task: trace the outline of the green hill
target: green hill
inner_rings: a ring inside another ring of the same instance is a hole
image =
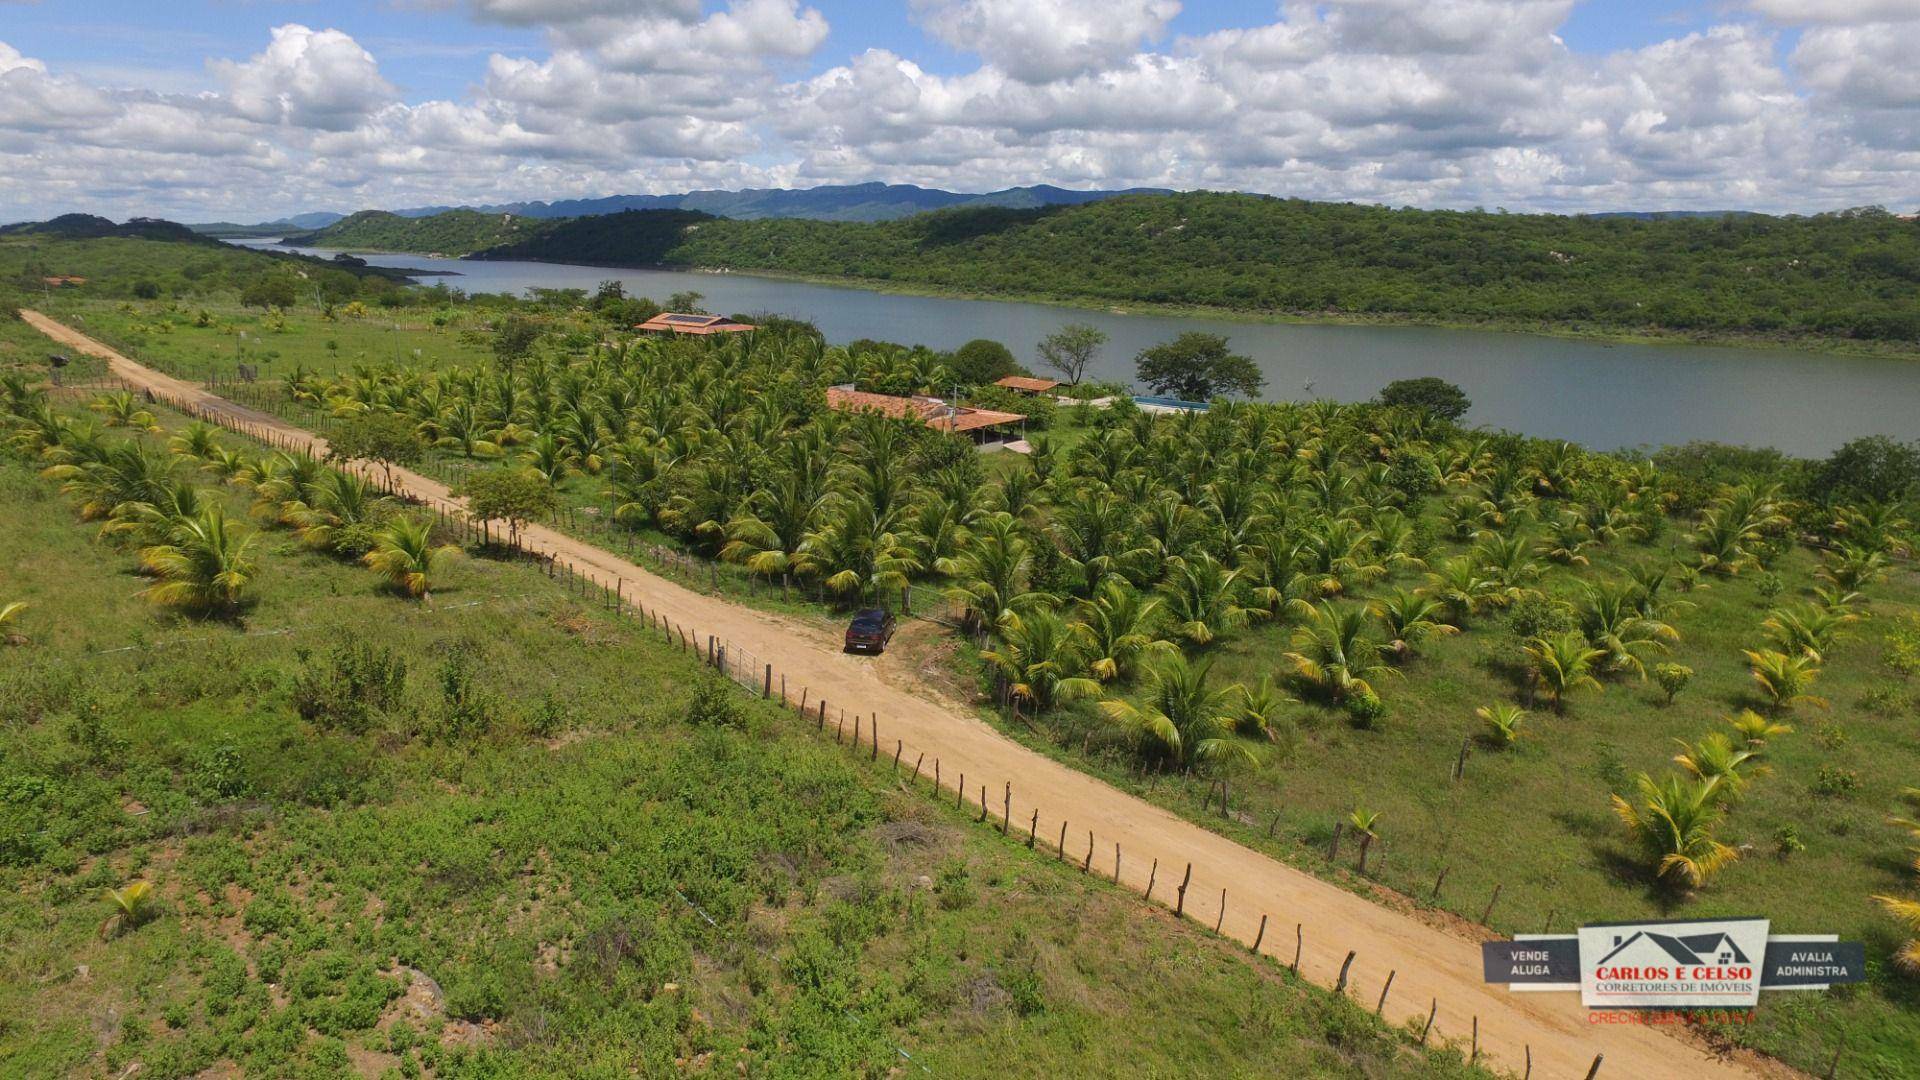
[[[609,265],[648,266],[679,261],[678,249],[701,229],[727,223],[704,212],[681,210],[636,210],[598,216],[571,218],[541,223],[546,227],[530,233],[525,238],[473,254],[474,259],[515,259]]]
[[[1285,316],[1400,319],[1411,321],[1831,341],[1920,342],[1920,224],[1875,209],[1804,217],[1741,216],[1648,218],[1509,214],[1399,209],[1231,194],[1194,193],[1119,197],[1077,206],[961,208],[872,223],[793,219],[733,220],[685,210],[638,210],[594,217],[534,220],[462,210],[418,219],[363,212],[293,243],[623,266],[682,265],[830,277],[981,295],[1011,295],[1105,304],[1163,304]]]
[[[410,218],[382,211],[360,211],[324,228],[288,236],[285,242],[291,245],[366,250],[416,252],[451,255],[465,255],[488,248],[520,242],[557,223],[553,221],[528,219],[512,215],[465,210],[455,210],[422,218]]]
[[[790,220],[717,223],[692,233],[668,257],[679,263],[858,278],[975,293],[1040,295],[1060,299],[1203,306],[1254,312],[1402,317],[1421,321],[1531,323],[1609,328],[1920,341],[1920,225],[1876,210],[1806,217],[1681,218],[1654,220],[1411,210],[1204,193],[1120,198],[1067,209],[946,211],[873,225]]]

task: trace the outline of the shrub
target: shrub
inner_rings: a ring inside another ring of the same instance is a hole
[[[1356,726],[1367,729],[1373,729],[1387,714],[1387,707],[1378,694],[1370,689],[1362,688],[1348,695],[1344,706],[1349,717]]]
[[[1535,593],[1529,593],[1513,604],[1507,621],[1509,628],[1516,637],[1523,639],[1557,636],[1578,629],[1578,621],[1572,609],[1566,604]]]
[[[406,661],[391,649],[356,640],[344,640],[333,647],[325,661],[315,662],[304,648],[295,654],[307,666],[294,677],[293,702],[301,718],[319,727],[361,734],[370,729],[381,715],[397,707],[402,701],[407,671]]]
[[[194,768],[190,785],[198,796],[209,801],[230,800],[245,795],[250,787],[237,748],[228,742],[208,748],[200,757]]]
[[[1857,792],[1861,784],[1860,777],[1856,771],[1828,764],[1819,767],[1812,788],[1815,794],[1823,797],[1834,798],[1848,797]]]
[[[742,716],[737,694],[722,677],[709,674],[703,674],[697,677],[687,709],[687,719],[690,724],[701,727],[713,726],[738,727],[742,725]]]
[[[459,641],[447,648],[438,671],[440,698],[436,712],[436,735],[457,739],[483,734],[493,728],[497,705],[492,695],[476,681],[475,672],[478,665],[477,647],[470,641]]]
[[[1800,839],[1796,825],[1789,823],[1779,827],[1774,831],[1773,838],[1778,856],[1782,858],[1805,850],[1805,845]]]
[[[1762,600],[1769,603],[1779,596],[1784,588],[1784,584],[1778,575],[1770,571],[1765,571],[1754,577],[1757,592]]]
[[[1665,693],[1667,703],[1671,704],[1675,698],[1690,682],[1695,674],[1692,668],[1685,665],[1674,663],[1661,663],[1654,666],[1654,678]]]
[[[1886,634],[1886,648],[1883,658],[1887,666],[1902,677],[1910,677],[1920,672],[1920,614],[1908,613],[1899,618]]]

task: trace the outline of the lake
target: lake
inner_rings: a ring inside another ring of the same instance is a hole
[[[1800,456],[1823,456],[1851,438],[1871,434],[1920,439],[1920,362],[1772,349],[1666,344],[1613,344],[1524,334],[1431,328],[1284,324],[1104,311],[1031,303],[913,296],[739,274],[617,269],[537,262],[469,261],[400,254],[361,254],[374,265],[461,275],[435,279],[466,291],[518,293],[530,287],[589,289],[610,278],[622,281],[628,294],[662,301],[680,290],[703,293],[703,306],[722,313],[777,313],[814,322],[832,343],[871,338],[950,349],[974,338],[995,338],[1036,369],[1035,345],[1066,323],[1087,322],[1111,337],[1090,377],[1130,382],[1137,352],[1193,329],[1226,335],[1235,350],[1255,358],[1266,375],[1269,399],[1365,400],[1395,379],[1435,375],[1462,386],[1474,403],[1466,422],[1575,441],[1594,448],[1653,447],[1701,439],[1769,446]],[[328,257],[335,252],[282,247]]]

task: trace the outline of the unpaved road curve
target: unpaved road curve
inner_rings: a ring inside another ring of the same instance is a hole
[[[1193,864],[1185,913],[1248,945],[1254,941],[1263,913],[1271,917],[1261,951],[1290,962],[1298,923],[1305,938],[1300,970],[1321,985],[1334,986],[1346,950],[1356,951],[1347,992],[1370,1009],[1393,971],[1388,1019],[1421,1022],[1436,1001],[1435,1038],[1466,1041],[1477,1016],[1482,1061],[1519,1075],[1530,1047],[1535,1078],[1584,1078],[1596,1054],[1605,1054],[1602,1078],[1800,1076],[1758,1055],[1719,1056],[1648,1027],[1592,1024],[1575,994],[1515,994],[1483,983],[1478,944],[1381,906],[1211,832],[1014,742],[963,710],[887,681],[872,661],[843,655],[813,627],[687,590],[599,548],[537,525],[523,531],[523,546],[571,563],[702,638],[710,634],[775,665],[775,686],[784,675],[790,696],[829,701],[829,717],[878,714],[883,751],[904,742],[904,761],[940,761],[942,780],[950,789],[964,773],[969,799],[977,805],[982,784],[995,817],[1001,816],[1003,784],[1012,783],[1014,831],[1022,831],[1039,811],[1039,834],[1051,848],[1067,821],[1066,857],[1084,860],[1092,830],[1093,867],[1111,877],[1115,843],[1121,844],[1121,882],[1142,893],[1157,862],[1153,900],[1171,906],[1185,866]],[[273,416],[233,404],[193,384],[156,372],[36,312],[21,312],[31,325],[70,348],[109,360],[113,374],[133,385],[323,453],[325,440]],[[395,483],[424,502],[457,509],[444,484],[409,471],[395,470]]]

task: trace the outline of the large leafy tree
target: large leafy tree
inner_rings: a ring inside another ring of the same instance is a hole
[[[1221,396],[1255,397],[1265,385],[1265,379],[1256,363],[1249,357],[1231,352],[1225,336],[1192,331],[1182,334],[1173,341],[1143,350],[1136,358],[1138,378],[1156,394],[1169,395],[1183,400],[1205,402]]]

